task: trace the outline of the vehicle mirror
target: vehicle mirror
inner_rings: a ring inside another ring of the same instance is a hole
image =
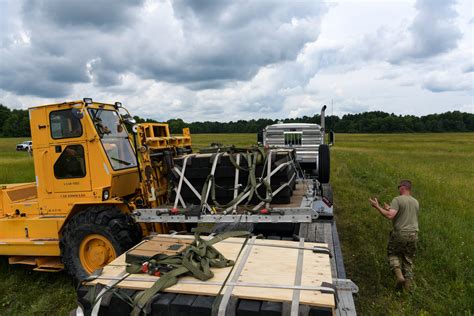
[[[335,139],[335,133],[332,131],[330,131],[329,134],[329,145],[334,145]]]
[[[73,116],[74,117],[80,120],[84,117],[84,114],[82,110],[76,108],[72,108],[71,111],[71,112]]]
[[[124,123],[129,124],[131,125],[136,124],[136,120],[128,114],[124,114],[126,115],[122,115],[122,119]]]

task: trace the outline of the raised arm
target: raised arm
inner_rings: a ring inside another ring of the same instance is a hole
[[[384,203],[384,207],[381,207],[379,203],[377,198],[369,198],[370,204],[376,209],[385,217],[389,219],[393,219],[396,215],[398,211],[392,208],[386,203]]]

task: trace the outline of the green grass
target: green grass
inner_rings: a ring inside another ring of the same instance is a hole
[[[474,261],[474,236],[472,226],[474,219],[474,133],[463,134],[337,135],[336,144],[332,149],[332,177],[338,227],[348,276],[358,284],[361,292],[356,297],[358,312],[362,314],[387,314],[391,315],[412,314],[424,315],[457,314],[472,314],[474,310]],[[415,261],[416,291],[411,295],[397,293],[394,289],[394,282],[386,260],[386,245],[391,224],[368,205],[368,196],[376,196],[383,201],[390,201],[397,192],[397,182],[403,178],[411,179],[414,184],[414,195],[420,202],[420,236],[419,247]],[[74,288],[70,280],[64,273],[54,274],[33,272],[23,268],[9,267],[4,257],[0,262],[0,314],[64,314],[74,307]],[[34,181],[34,175],[31,158],[24,152],[15,153],[15,144],[22,139],[0,139],[0,183]],[[203,134],[192,135],[194,148],[206,147],[212,142],[244,146],[256,141],[256,136],[252,134]]]
[[[225,145],[234,145],[237,147],[245,147],[251,144],[256,144],[257,139],[255,134],[246,134],[243,133],[239,134],[199,134],[191,135],[192,139],[192,145],[195,150],[210,146],[211,143],[219,143]]]
[[[0,257],[0,315],[64,315],[69,313],[75,306],[75,289],[71,279],[65,272],[57,273],[45,273],[36,272],[22,266],[9,266],[8,261],[6,257]],[[20,138],[0,138],[0,184],[31,182],[35,179],[34,174],[33,159],[29,153],[15,150],[17,144],[27,139]]]
[[[357,300],[359,311],[365,314],[463,314],[471,314],[474,310],[474,275],[473,271],[474,243],[472,224],[474,220],[474,134],[417,134],[395,135],[338,135],[336,145],[332,151],[332,179],[338,223],[347,273],[361,287]],[[415,265],[416,291],[411,295],[399,294],[393,290],[394,282],[387,263],[385,251],[391,224],[368,205],[368,196],[378,196],[380,200],[389,202],[397,192],[397,182],[401,179],[412,179],[414,195],[420,202],[420,240]]]
[[[6,258],[0,258],[0,315],[66,315],[78,305],[75,302],[76,294],[72,279],[64,272],[57,273],[41,272],[37,272],[21,266],[9,266]]]
[[[28,182],[32,182],[35,178],[34,174],[33,159],[28,152],[22,151],[16,151],[16,144],[20,143],[28,139],[18,138],[0,138],[0,184]]]

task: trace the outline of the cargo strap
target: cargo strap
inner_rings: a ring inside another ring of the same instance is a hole
[[[271,202],[273,196],[270,184],[268,180],[271,175],[267,174],[267,179],[264,178],[264,174],[267,168],[264,168],[259,178],[257,178],[256,171],[256,167],[258,162],[263,159],[264,160],[263,164],[264,166],[269,163],[268,158],[269,154],[266,154],[260,147],[258,150],[241,154],[247,162],[248,168],[243,168],[237,163],[232,154],[229,154],[229,159],[236,169],[243,170],[248,172],[248,178],[246,187],[242,191],[241,193],[236,196],[229,202],[223,205],[218,203],[216,199],[216,194],[215,190],[216,186],[214,173],[220,154],[215,155],[211,172],[206,179],[201,194],[201,209],[207,204],[207,200],[210,192],[212,201],[217,207],[225,209],[230,208],[240,203],[244,197],[244,194],[248,196],[246,205],[251,201],[254,195],[261,201],[265,203]],[[266,196],[264,197],[260,196],[257,189],[261,183],[264,185],[266,190]]]
[[[211,267],[222,268],[234,265],[234,261],[227,259],[217,250],[212,246],[216,243],[231,237],[238,237],[249,236],[249,232],[245,231],[233,231],[222,233],[207,241],[201,238],[200,234],[205,231],[199,228],[194,230],[195,234],[195,241],[179,254],[170,256],[162,254],[157,254],[148,260],[156,260],[156,264],[172,266],[172,270],[164,274],[154,283],[152,287],[138,294],[134,300],[134,308],[131,314],[135,316],[140,315],[155,294],[160,291],[177,283],[179,275],[189,274],[202,281],[206,281],[214,276]],[[127,273],[137,273],[141,271],[143,262],[138,262],[127,262],[131,265],[127,266]]]
[[[271,176],[272,176],[282,169],[290,164],[290,162],[286,162],[279,165],[278,167],[271,171]],[[243,194],[241,198],[236,202],[238,204],[242,202],[243,200],[247,198],[248,201],[251,199],[247,197],[250,195],[250,191],[247,191],[247,192]],[[261,185],[263,183],[259,183],[258,185],[257,183],[256,189],[258,189]],[[228,208],[225,210],[226,212],[230,210],[230,208]],[[288,184],[283,184],[283,186],[286,186]],[[271,194],[275,195],[274,193]],[[279,190],[278,188],[277,191]],[[251,210],[254,211],[256,210]],[[267,181],[266,183],[268,183]],[[247,203],[248,205],[248,202]]]
[[[217,296],[218,300],[215,301],[213,305],[213,312],[217,310],[218,316],[225,315],[226,309],[235,285],[229,285],[228,280],[233,271],[234,267],[233,265],[232,269],[227,276],[222,285]],[[238,280],[250,254],[252,248],[256,240],[257,236],[253,236],[245,250],[242,258],[232,278],[231,283],[235,284]],[[224,294],[225,295],[220,296],[226,285],[228,285]],[[239,257],[245,247],[242,247],[239,252],[238,257]]]

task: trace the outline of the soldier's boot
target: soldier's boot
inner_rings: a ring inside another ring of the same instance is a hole
[[[400,268],[396,267],[398,268],[394,268],[393,270],[396,277],[397,284],[397,288],[403,286],[404,286],[405,281],[406,281]]]
[[[406,278],[404,284],[403,282],[403,286],[404,290],[410,293],[413,291],[413,280],[410,278]]]

